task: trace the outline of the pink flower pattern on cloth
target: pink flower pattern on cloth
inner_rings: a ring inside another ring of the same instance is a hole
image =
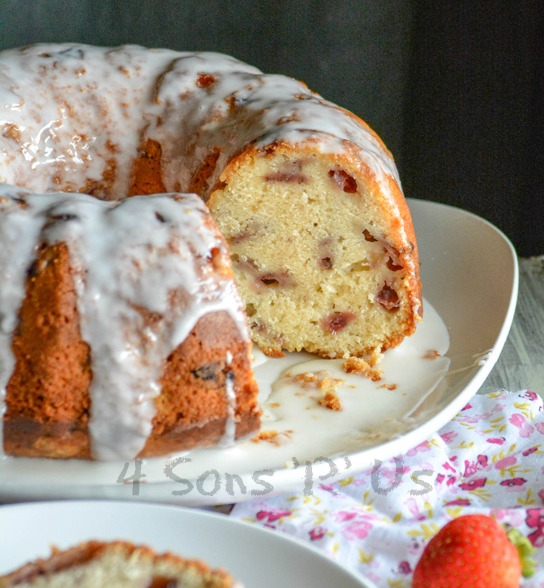
[[[403,455],[384,462],[377,461],[371,470],[355,473],[333,483],[318,485],[309,492],[287,494],[235,504],[230,516],[270,528],[307,541],[341,564],[359,572],[379,587],[404,588],[411,586],[412,573],[426,543],[449,520],[463,514],[484,513],[494,516],[504,525],[518,528],[536,546],[537,574],[521,583],[522,588],[544,588],[544,404],[539,395],[531,391],[511,392],[501,391],[484,395],[476,395],[455,418],[437,433]]]

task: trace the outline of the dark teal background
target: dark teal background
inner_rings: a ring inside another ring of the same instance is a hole
[[[109,46],[128,43],[185,50],[225,51],[266,71],[291,75],[306,82],[311,88],[361,116],[381,135],[397,160],[406,196],[444,202],[476,212],[504,230],[522,255],[544,254],[544,3],[534,0],[358,0],[267,0],[176,0],[0,0],[0,49],[43,41],[75,41]]]

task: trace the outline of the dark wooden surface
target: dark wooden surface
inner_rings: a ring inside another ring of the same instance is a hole
[[[518,303],[512,327],[500,358],[482,387],[480,392],[487,392],[504,388],[511,391],[517,391],[523,389],[530,389],[544,396],[544,256],[520,259],[520,273]]]

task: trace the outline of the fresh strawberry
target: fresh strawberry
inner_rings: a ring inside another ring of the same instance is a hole
[[[504,529],[492,517],[476,514],[462,516],[451,521],[442,528],[426,547],[415,569],[413,577],[413,588],[519,588],[522,572],[522,563],[517,548],[509,539]]]

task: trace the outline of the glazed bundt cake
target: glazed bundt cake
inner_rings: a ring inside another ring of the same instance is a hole
[[[0,301],[2,328],[0,335],[0,386],[5,389],[4,448],[9,455],[114,460],[163,454],[200,445],[230,443],[258,428],[257,386],[251,372],[250,341],[224,243],[204,205],[196,195],[166,195],[137,197],[109,203],[85,195],[35,194],[0,186],[0,233],[3,239],[0,255]]]
[[[124,541],[89,541],[64,550],[54,549],[50,557],[30,562],[8,574],[0,577],[0,588],[72,588],[76,586],[83,588],[109,587],[114,588],[242,588],[241,584],[233,579],[230,574],[221,569],[213,569],[200,560],[186,559],[171,553],[158,554],[150,547],[143,545],[137,545]]]
[[[278,356],[287,351],[305,350],[326,357],[362,356],[397,345],[405,336],[412,334],[422,313],[417,245],[408,208],[403,196],[393,159],[377,135],[360,119],[308,90],[304,84],[283,76],[266,74],[231,57],[213,53],[184,53],[127,46],[112,49],[69,44],[34,46],[0,53],[0,85],[4,114],[0,129],[0,182],[38,193],[61,192],[85,193],[102,200],[123,200],[128,197],[171,192],[195,192],[206,203],[229,246],[236,283],[239,288],[253,341],[269,356]],[[8,420],[10,387],[21,375],[16,372],[6,375]],[[53,255],[35,242],[34,255]],[[63,247],[55,243],[54,256],[61,256]],[[24,315],[24,306],[13,311],[16,317]],[[13,330],[18,322],[12,316],[7,321]],[[4,345],[10,345],[11,333],[5,332]],[[7,425],[5,437],[14,435]],[[32,262],[30,273],[41,264]]]

